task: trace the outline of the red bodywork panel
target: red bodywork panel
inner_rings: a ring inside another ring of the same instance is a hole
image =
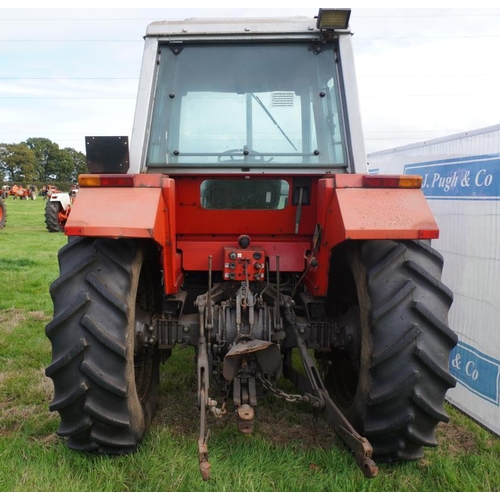
[[[208,271],[208,256],[212,256],[212,271],[224,271],[227,260],[225,248],[237,248],[239,235],[250,235],[252,248],[257,248],[269,258],[269,271],[276,271],[278,265],[281,272],[304,273],[308,260],[313,257],[313,235],[317,223],[321,228],[322,238],[314,256],[318,265],[310,268],[303,281],[313,295],[324,296],[327,292],[331,249],[346,239],[436,239],[440,233],[423,193],[420,189],[363,188],[363,175],[347,174],[335,175],[311,181],[310,204],[302,206],[299,229],[295,235],[297,207],[290,203],[282,210],[223,210],[202,208],[200,200],[200,185],[207,177],[170,177],[159,174],[141,174],[135,176],[129,187],[108,187],[112,182],[106,178],[106,187],[82,187],[65,228],[66,235],[74,236],[154,239],[162,249],[165,291],[168,295],[177,293],[182,283],[184,271]],[[279,176],[284,180],[292,187],[294,178]],[[107,178],[112,176],[95,175],[97,185],[98,177]]]
[[[395,189],[391,188],[377,189],[362,188],[362,175],[354,175],[344,174],[318,180],[318,221],[322,228],[321,244],[316,256],[318,267],[311,268],[303,281],[314,296],[325,296],[328,289],[328,273],[331,249],[345,240],[418,239],[435,239],[439,237],[439,231],[433,215],[421,189]]]
[[[78,202],[74,204],[65,227],[65,233],[69,236],[103,237],[114,238],[139,238],[154,239],[162,248],[165,290],[170,294],[178,292],[182,283],[181,256],[176,247],[176,218],[175,181],[167,176],[143,174],[135,176],[133,187],[95,187],[79,189]],[[105,176],[89,176],[97,178]]]

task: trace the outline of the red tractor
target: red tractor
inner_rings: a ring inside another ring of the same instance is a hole
[[[89,174],[79,176],[80,191],[64,228],[70,242],[59,253],[60,276],[50,287],[55,316],[45,329],[52,345],[52,362],[45,371],[54,381],[55,395],[49,409],[60,412],[59,433],[72,449],[105,454],[125,453],[136,449],[153,419],[158,393],[160,363],[167,361],[177,343],[194,346],[197,358],[199,427],[198,456],[203,479],[210,478],[206,420],[223,417],[222,404],[236,412],[241,432],[253,431],[254,410],[263,396],[281,394],[280,379],[285,376],[297,386],[301,399],[322,412],[351,450],[366,477],[377,475],[376,461],[414,460],[423,456],[423,447],[436,445],[435,426],[448,420],[444,407],[446,391],[456,383],[449,371],[449,354],[458,338],[446,323],[453,293],[441,282],[443,259],[428,243],[440,233],[423,193],[420,176],[368,176],[356,86],[348,9],[321,9],[317,18],[193,20],[153,23],[148,27],[131,145],[124,137],[86,137]]]

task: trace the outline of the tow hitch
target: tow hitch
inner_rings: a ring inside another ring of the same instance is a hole
[[[357,464],[367,478],[374,478],[378,473],[378,467],[372,459],[373,449],[369,441],[357,432],[333,401],[324,385],[317,367],[310,355],[297,323],[291,298],[280,293],[279,257],[276,259],[277,285],[273,290],[274,304],[267,311],[268,324],[265,329],[268,333],[269,340],[256,339],[253,335],[257,317],[261,318],[262,314],[255,311],[257,304],[254,296],[248,289],[248,279],[242,284],[236,294],[234,320],[234,329],[237,333],[223,359],[222,373],[226,383],[232,385],[233,402],[237,412],[239,430],[244,433],[251,433],[253,429],[254,408],[257,404],[257,382],[270,392],[291,402],[304,401],[317,410],[325,410],[328,421],[337,434],[355,454]],[[208,256],[208,292],[199,296],[195,302],[198,308],[199,328],[197,361],[198,385],[198,405],[200,412],[200,423],[198,448],[200,471],[204,481],[210,478],[210,464],[208,458],[207,410],[212,412],[217,419],[225,413],[224,404],[220,410],[215,402],[209,398],[209,381],[212,370],[211,353],[211,333],[220,327],[221,319],[217,319],[222,310],[216,306],[213,299],[221,292],[219,287],[212,288],[212,256]],[[271,341],[270,332],[284,333],[283,318],[286,322],[288,334],[293,335],[306,375],[301,374],[292,366],[291,359],[286,357],[284,363],[279,345]],[[289,397],[274,387],[269,377],[276,381],[281,373],[295,385],[300,393]],[[222,333],[215,338],[226,338]],[[225,323],[223,330],[232,325]],[[284,318],[280,315],[282,307]]]

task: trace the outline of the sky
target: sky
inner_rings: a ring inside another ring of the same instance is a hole
[[[140,8],[113,8],[111,2],[72,2],[73,8],[62,8],[60,2],[44,2],[45,8],[39,8],[40,2],[6,1],[0,9],[0,143],[17,143],[33,137],[45,137],[60,145],[85,152],[85,135],[131,135],[145,30],[150,22],[166,19],[183,19],[191,17],[257,17],[295,15],[316,16],[320,5],[303,7],[309,2],[288,2],[289,9],[274,7],[272,2],[211,2],[212,8],[201,8],[197,2],[182,1],[183,8],[161,8],[166,2],[143,1]],[[422,0],[417,8],[394,8],[395,2],[376,2],[381,7],[369,8],[368,2],[352,1],[351,27],[366,153],[369,153],[500,124],[500,8],[494,8],[494,2],[476,1],[474,7],[458,8],[451,2],[428,2]]]

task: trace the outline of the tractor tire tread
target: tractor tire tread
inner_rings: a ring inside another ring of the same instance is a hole
[[[445,392],[455,385],[455,379],[450,375],[448,367],[448,354],[457,341],[457,336],[447,325],[447,314],[453,299],[452,292],[440,281],[443,261],[439,253],[423,242],[386,240],[381,242],[365,242],[361,249],[361,262],[365,266],[368,291],[372,305],[371,325],[372,337],[372,357],[368,375],[370,380],[366,404],[366,414],[361,425],[362,434],[371,437],[375,459],[381,461],[417,459],[423,456],[423,447],[437,445],[434,433],[438,421],[446,421],[447,417],[444,407]]]
[[[49,409],[59,411],[61,420],[58,434],[68,437],[67,443],[70,448],[98,453],[118,454],[134,451],[142,438],[146,425],[140,402],[129,395],[128,384],[134,383],[125,343],[125,334],[135,300],[130,291],[138,269],[137,244],[134,240],[95,240],[88,238],[74,238],[59,252],[60,276],[51,286],[50,291],[54,305],[54,319],[46,326],[46,333],[52,344],[52,363],[46,368],[46,374],[53,379],[55,392]]]
[[[60,210],[60,206],[59,202],[50,202],[50,201],[46,203],[45,210],[45,219],[46,229],[50,232],[61,232],[64,230],[59,223],[58,215]]]

